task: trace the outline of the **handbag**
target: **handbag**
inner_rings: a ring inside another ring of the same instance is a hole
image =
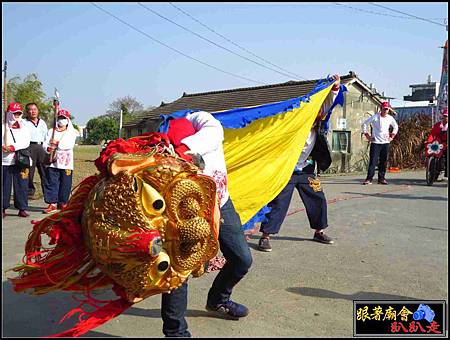
[[[31,153],[28,146],[27,148],[18,150],[16,151],[15,152],[16,165],[21,168],[30,168],[31,166]],[[11,129],[10,130],[11,134],[15,143],[17,142],[16,141]]]
[[[25,148],[27,149],[22,149],[15,151],[16,163],[17,166],[21,168],[29,168],[31,167],[31,163],[30,158],[31,160],[31,154],[29,148]]]

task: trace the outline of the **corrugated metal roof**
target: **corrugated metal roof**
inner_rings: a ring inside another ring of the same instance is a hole
[[[157,120],[161,114],[169,114],[179,110],[188,109],[199,109],[211,112],[226,110],[242,107],[248,107],[286,100],[302,96],[307,94],[312,90],[319,79],[314,80],[300,81],[291,81],[283,83],[254,87],[241,88],[192,94],[183,93],[183,96],[171,103],[163,103],[158,107],[150,111],[144,119],[137,119],[132,122],[128,122],[124,127],[130,127],[140,125],[145,125],[147,120]],[[368,88],[352,71],[349,74],[341,77],[342,84],[356,78],[362,86]]]

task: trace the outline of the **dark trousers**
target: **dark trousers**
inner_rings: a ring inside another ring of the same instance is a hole
[[[372,180],[375,174],[375,168],[378,163],[378,180],[385,180],[386,169],[388,157],[389,147],[390,143],[382,144],[371,143],[370,148],[370,152],[369,154],[370,158],[367,177],[366,180]]]
[[[182,284],[182,286],[172,291],[170,294],[166,293],[162,293],[161,308],[161,315],[163,322],[163,332],[166,337],[191,337],[185,317],[187,306],[188,286],[187,281]]]
[[[3,209],[9,208],[10,204],[10,199],[12,188],[14,186],[14,205],[16,209],[23,210],[28,210],[28,196],[27,192],[28,188],[28,184],[29,168],[20,168],[15,165],[8,166],[4,165],[2,167],[2,182],[3,188],[2,195],[2,205]]]
[[[44,192],[44,187],[46,178],[45,177],[45,169],[44,160],[46,156],[46,153],[41,144],[30,144],[29,149],[31,154],[32,164],[30,168],[29,178],[28,191],[28,195],[34,195],[36,189],[33,182],[35,171],[37,167],[37,169],[41,180],[41,184],[42,192]]]
[[[282,224],[287,214],[293,193],[295,187],[296,188],[305,207],[310,226],[314,230],[324,229],[328,227],[327,216],[327,204],[325,196],[322,189],[317,187],[311,180],[316,180],[314,173],[301,173],[294,172],[288,183],[275,199],[271,201],[268,205],[272,210],[266,215],[268,221],[261,223],[260,232],[268,234],[277,234],[280,230]]]
[[[46,179],[44,186],[44,200],[47,204],[54,203],[61,204],[65,204],[68,202],[72,186],[73,170],[60,169],[48,167],[47,166],[45,175]]]
[[[241,230],[241,222],[230,198],[225,205],[221,208],[221,218],[224,221],[220,224],[219,235],[219,240],[220,248],[227,262],[217,275],[208,293],[207,304],[213,306],[228,301],[232,292],[233,287],[243,278],[250,268],[252,263],[252,257],[249,247]],[[163,294],[161,312],[163,323],[163,333],[167,336],[191,336],[187,329],[187,324],[184,318],[185,312],[187,308],[187,282],[183,286],[177,289],[170,294]]]

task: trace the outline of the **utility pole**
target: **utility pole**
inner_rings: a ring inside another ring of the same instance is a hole
[[[122,136],[122,121],[123,111],[121,108],[120,112],[119,125],[119,138],[123,137]]]
[[[2,114],[4,115],[4,119],[5,129],[7,129],[7,119],[6,115],[7,105],[7,62],[5,59],[4,63],[4,67],[2,71],[4,74],[4,90],[3,94],[4,96],[3,105],[3,109]],[[7,130],[5,130],[4,137],[4,145],[8,145],[7,142]]]

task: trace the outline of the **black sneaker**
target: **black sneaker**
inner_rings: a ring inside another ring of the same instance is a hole
[[[335,242],[333,240],[332,238],[328,236],[324,233],[323,232],[319,233],[316,232],[314,235],[313,239],[316,241],[327,244],[331,244]]]
[[[269,239],[268,237],[261,237],[258,244],[258,250],[268,252],[272,251],[272,248],[270,244]]]
[[[214,313],[221,316],[225,316],[225,317],[230,319],[237,320],[241,317],[246,317],[249,313],[249,309],[243,305],[234,302],[230,300],[225,303],[221,304],[219,304],[213,307],[208,304],[206,306],[206,310]]]

